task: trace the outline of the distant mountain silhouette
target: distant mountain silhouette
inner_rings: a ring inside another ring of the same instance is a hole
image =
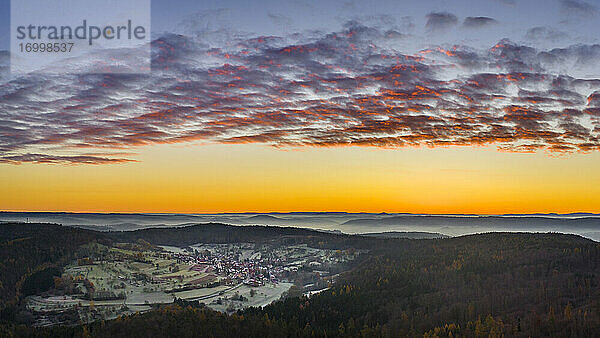
[[[399,226],[440,227],[446,226],[483,227],[489,227],[501,229],[509,229],[513,228],[524,229],[550,229],[554,228],[561,229],[571,229],[575,228],[588,229],[600,229],[600,217],[568,218],[541,217],[527,216],[421,216],[391,216],[393,217],[362,218],[346,221],[341,225],[352,226]]]
[[[449,238],[451,237],[440,233],[420,232],[407,232],[389,231],[391,232],[369,233],[362,234],[362,236],[382,238],[396,238],[419,239],[426,239],[445,238]]]
[[[260,214],[262,215],[257,215],[249,217],[246,219],[255,221],[262,220],[282,220],[281,218],[270,215]]]

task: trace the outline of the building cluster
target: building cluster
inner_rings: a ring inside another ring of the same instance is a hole
[[[354,254],[342,251],[311,248],[306,245],[294,245],[256,248],[253,244],[241,243],[232,243],[230,244],[202,244],[174,253],[172,257],[179,262],[188,264],[190,270],[219,276],[221,281],[228,285],[233,285],[242,283],[252,286],[261,286],[267,283],[277,283],[281,281],[290,280],[298,277],[298,272],[317,274],[323,277],[330,274],[328,270],[330,266],[335,265],[354,259]]]
[[[212,253],[208,252],[198,253],[197,251],[189,254],[176,253],[174,258],[190,264],[190,270],[206,273],[215,274],[222,277],[226,284],[230,285],[242,283],[252,286],[262,286],[268,283],[277,283],[285,278],[286,272],[284,268],[284,263],[279,259],[243,259],[240,254],[222,253]]]

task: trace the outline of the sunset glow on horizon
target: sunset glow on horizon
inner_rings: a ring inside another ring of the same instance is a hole
[[[241,212],[345,211],[350,212],[402,212],[440,214],[451,213],[488,214],[551,212],[599,212],[600,196],[600,158],[598,154],[580,154],[552,157],[545,154],[526,154],[502,153],[492,148],[469,148],[459,147],[439,149],[408,148],[404,149],[344,148],[281,150],[259,145],[164,145],[141,150],[140,162],[112,165],[45,165],[39,164],[3,165],[0,183],[3,187],[0,203],[5,211],[137,212],[204,213]]]

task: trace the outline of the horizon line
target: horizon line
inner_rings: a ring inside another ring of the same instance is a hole
[[[417,215],[440,216],[499,216],[522,215],[568,215],[579,214],[600,215],[600,211],[596,212],[586,211],[560,212],[516,212],[494,213],[459,213],[455,212],[447,213],[431,213],[409,212],[397,212],[381,211],[377,212],[361,211],[273,211],[248,211],[208,212],[166,212],[154,211],[150,212],[140,211],[128,211],[124,212],[118,211],[56,211],[6,210],[0,210],[0,213],[44,213],[67,214],[90,214],[113,215],[117,214],[130,215],[221,215],[252,214],[317,214],[372,214],[394,214]]]

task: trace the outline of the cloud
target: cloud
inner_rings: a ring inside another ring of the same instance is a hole
[[[494,145],[503,151],[587,152],[600,150],[600,80],[577,74],[600,74],[600,45],[584,45],[542,50],[504,40],[486,49],[476,49],[465,45],[432,46],[417,53],[402,52],[395,41],[403,35],[389,33],[394,29],[371,26],[355,20],[345,24],[343,30],[290,37],[263,36],[235,37],[232,41],[210,40],[207,36],[166,34],[152,42],[152,73],[139,75],[106,74],[56,75],[34,74],[0,81],[0,163],[116,164],[134,160],[133,150],[139,146],[190,142],[220,144],[258,143],[280,148],[358,146],[386,147]]]
[[[463,26],[469,28],[481,28],[486,27],[497,24],[499,22],[493,18],[480,16],[478,17],[466,17],[464,21]]]
[[[458,18],[454,14],[446,12],[432,12],[426,15],[427,20],[426,25],[427,30],[431,32],[448,29],[458,24]]]
[[[278,25],[285,26],[289,26],[292,24],[293,20],[290,18],[286,16],[279,14],[272,13],[268,13],[268,16],[270,20],[274,23]]]
[[[504,4],[512,6],[516,5],[516,1],[514,0],[496,0]]]
[[[589,3],[583,1],[571,0],[561,0],[560,4],[563,11],[568,14],[579,16],[587,16],[596,15],[598,10],[596,6]]]
[[[10,61],[10,55],[8,51],[1,51],[0,49],[0,83],[2,83],[8,79],[10,75],[10,69],[9,65]]]
[[[535,27],[529,29],[524,37],[528,40],[535,41],[549,40],[552,41],[562,40],[568,38],[568,34],[564,32],[559,31],[549,27],[543,27],[539,26]]]
[[[26,163],[49,164],[93,164],[97,165],[102,164],[112,164],[132,162],[134,160],[91,156],[82,155],[72,156],[55,156],[43,154],[20,154],[22,155],[6,156],[0,157],[0,163],[8,163],[17,164]]]

